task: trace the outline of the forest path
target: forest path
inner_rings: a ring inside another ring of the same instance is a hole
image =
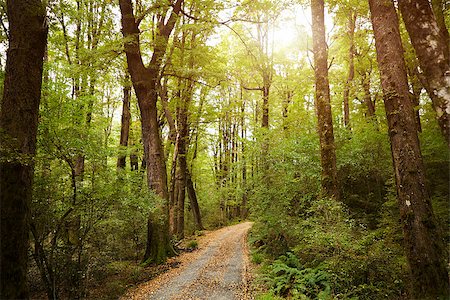
[[[210,232],[198,238],[198,250],[191,253],[185,253],[175,258],[173,263],[179,263],[179,267],[172,269],[156,278],[141,285],[123,297],[123,299],[175,300],[190,299],[239,300],[252,298],[249,292],[248,283],[248,255],[246,239],[248,231],[252,225],[251,221],[226,227]]]

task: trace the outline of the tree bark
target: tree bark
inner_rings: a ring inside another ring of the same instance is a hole
[[[179,238],[184,238],[184,211],[186,192],[186,183],[187,161],[186,162],[188,135],[189,131],[188,130],[187,116],[188,112],[187,111],[191,96],[191,93],[185,90],[182,101],[177,120],[178,135],[178,156],[177,154],[178,162],[177,166],[178,168],[176,177],[177,183],[178,197],[176,205],[177,205],[177,227],[176,233]],[[191,88],[186,88],[189,90]],[[188,95],[184,94],[187,93]]]
[[[422,132],[420,116],[419,110],[418,108],[420,104],[420,96],[422,89],[422,85],[419,78],[418,77],[418,73],[417,66],[415,66],[411,71],[411,69],[407,67],[407,72],[410,85],[411,89],[410,97],[414,108],[415,113],[417,130],[418,132]]]
[[[445,11],[450,8],[450,3],[446,0],[445,3],[441,0],[431,0],[432,8],[434,14],[438,25],[442,34],[443,34],[444,39],[443,41],[444,45],[447,45],[447,51],[449,51],[448,46],[450,43],[450,39],[448,30],[446,26],[444,14],[444,10]]]
[[[192,208],[195,226],[197,230],[204,230],[204,229],[201,218],[200,209],[199,207],[195,189],[192,180],[189,170],[187,170],[186,177],[186,184],[187,192],[190,202],[191,208]]]
[[[372,96],[370,90],[370,74],[365,74],[362,78],[362,85],[364,92],[364,102],[366,106],[367,110],[365,116],[369,119],[373,119],[375,116],[375,100],[376,99],[372,100]]]
[[[134,14],[131,0],[120,0],[122,32],[127,41],[125,45],[125,51],[127,58],[128,68],[137,98],[141,116],[142,138],[144,146],[144,154],[146,162],[148,188],[163,200],[162,204],[158,205],[158,212],[149,217],[148,226],[147,245],[143,260],[158,263],[164,261],[171,252],[168,218],[168,201],[167,178],[163,147],[159,128],[157,110],[157,84],[159,72],[168,42],[169,37],[175,25],[183,0],[178,0],[173,4],[172,9],[158,16],[158,27],[152,56],[148,67],[145,67],[141,56],[139,23]]]
[[[241,114],[240,118],[241,134],[241,149],[242,155],[241,153],[242,167],[242,187],[243,191],[241,205],[241,218],[245,220],[248,216],[248,203],[247,186],[247,157],[245,143],[246,137],[245,114],[245,106],[246,102],[243,97],[242,90],[241,86]],[[286,115],[287,113],[287,106],[286,108]]]
[[[178,151],[178,135],[174,120],[169,109],[168,110],[167,103],[163,105],[164,113],[169,125],[169,134],[168,138],[174,147],[172,157],[172,161],[170,174],[169,197],[169,230],[171,235],[176,234],[177,228],[177,212],[178,208],[176,204],[178,199],[177,195],[176,178],[177,173]],[[180,99],[180,84],[181,79],[179,79],[178,84],[179,89],[178,90],[175,98]],[[163,94],[162,101],[167,101],[167,96]],[[161,89],[166,90],[167,81]],[[163,91],[164,93],[167,91]]]
[[[119,151],[119,155],[117,163],[117,168],[124,169],[126,165],[126,153],[121,153],[128,145],[128,141],[130,125],[131,118],[130,105],[131,91],[131,87],[128,83],[129,75],[127,75],[125,81],[123,89],[123,104],[122,109],[121,126],[120,141],[119,145],[120,147]]]
[[[343,97],[344,113],[344,124],[346,128],[351,129],[350,124],[350,114],[349,101],[351,86],[353,81],[355,69],[354,66],[354,61],[355,51],[354,40],[356,20],[357,16],[355,11],[351,10],[349,17],[349,24],[348,33],[350,41],[349,54],[349,64],[348,75],[346,83],[344,89]]]
[[[189,143],[189,125],[188,121],[189,109],[193,94],[194,83],[193,80],[193,75],[184,80],[184,88],[181,95],[177,116],[178,142],[178,146],[177,148],[178,152],[177,159],[178,157],[177,188],[178,195],[177,204],[177,235],[180,239],[184,237],[184,213],[186,193],[187,177],[188,170],[187,165],[187,150]],[[182,61],[181,63],[183,66],[185,51],[185,43],[188,32],[183,30],[181,48]],[[189,69],[194,69],[194,59],[191,53],[186,67]],[[194,47],[196,38],[196,34],[193,30],[189,47]]]
[[[261,125],[263,129],[264,128],[268,129],[269,127],[269,102],[270,90],[271,80],[267,70],[264,70],[263,75],[263,83],[262,94],[263,98],[262,109],[262,121]]]
[[[132,152],[130,155],[130,167],[131,171],[138,171],[139,169],[139,167],[138,156],[136,155],[137,154]]]
[[[437,227],[430,200],[425,188],[425,174],[417,132],[414,111],[409,95],[405,64],[396,11],[391,0],[369,0],[372,22],[374,31],[378,62],[384,96],[385,107],[388,123],[393,163],[395,174],[400,214],[403,227],[405,249],[410,268],[413,297],[417,299],[435,299],[439,297],[448,298],[448,276],[446,268],[443,244]]]
[[[282,102],[282,110],[283,126],[283,130],[286,131],[287,131],[288,127],[287,118],[288,118],[289,106],[292,101],[293,93],[293,91],[287,87],[286,86],[286,91],[284,92],[284,96]]]
[[[339,193],[337,183],[337,176],[336,159],[334,138],[330,98],[330,93],[328,77],[328,66],[327,59],[328,55],[325,35],[324,12],[324,0],[311,0],[312,22],[313,44],[315,71],[315,102],[318,120],[318,129],[320,140],[321,163],[322,169],[321,180],[323,196],[339,199]]]
[[[29,206],[31,201],[35,151],[43,68],[43,61],[47,39],[46,7],[40,0],[7,0],[7,13],[9,25],[9,46],[7,53],[6,70],[0,116],[0,140],[1,144],[0,177],[0,213],[1,217],[0,230],[1,234],[0,273],[1,282],[0,293],[0,299],[19,299],[28,298],[27,279],[29,219]]]
[[[178,137],[177,135],[174,145],[174,149],[172,159],[171,174],[170,178],[171,178],[170,182],[169,191],[169,230],[172,235],[176,234],[177,228],[177,218],[178,220],[177,214],[178,210],[177,203],[178,197],[177,195],[176,176],[178,156]]]
[[[441,131],[450,148],[450,120],[449,116],[450,110],[450,77],[449,48],[448,41],[437,22],[434,14],[430,5],[429,0],[400,0],[399,5],[405,25],[418,58],[420,66],[424,73],[427,83],[425,86],[433,104]]]

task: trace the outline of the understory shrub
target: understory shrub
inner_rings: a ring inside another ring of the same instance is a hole
[[[309,299],[307,298],[329,299],[331,290],[329,280],[331,276],[319,266],[318,268],[305,268],[300,264],[299,260],[293,253],[289,252],[284,255],[282,255],[269,266],[267,274],[264,279],[270,287],[271,291],[276,295],[285,297],[289,297],[293,299]]]
[[[384,227],[371,231],[357,223],[352,219],[344,204],[330,199],[320,199],[313,201],[303,199],[301,212],[296,223],[291,224],[289,233],[296,244],[283,255],[264,261],[260,277],[272,294],[290,299],[398,299],[405,295],[405,278],[407,274],[406,262],[401,246],[401,233],[400,226],[392,220],[394,211],[398,211],[392,198],[387,201],[380,213],[382,217],[380,224]],[[261,231],[252,237],[255,244],[255,237],[264,235],[264,227],[256,227]],[[266,257],[270,257],[266,247],[259,247],[259,252],[266,253]]]

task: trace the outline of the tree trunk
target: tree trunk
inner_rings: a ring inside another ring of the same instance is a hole
[[[240,121],[241,131],[241,149],[242,155],[241,153],[242,167],[242,188],[243,190],[241,206],[241,218],[245,220],[248,216],[248,210],[247,181],[247,159],[245,143],[246,138],[245,115],[245,101],[242,96],[242,86],[241,88],[241,101],[242,101]]]
[[[187,170],[186,177],[186,184],[187,192],[190,202],[191,208],[192,208],[195,226],[197,230],[204,230],[203,224],[202,223],[200,211],[196,194],[195,190],[189,170]]]
[[[349,64],[348,75],[346,83],[344,89],[343,99],[344,109],[344,124],[346,128],[351,129],[350,124],[350,115],[349,102],[350,92],[354,76],[354,70],[355,72],[354,63],[355,50],[354,41],[356,19],[357,15],[352,9],[349,16],[349,24],[348,33],[350,41],[349,54]]]
[[[30,230],[32,234],[34,241],[33,257],[38,267],[42,282],[43,282],[45,287],[48,299],[55,300],[57,299],[56,294],[56,290],[54,287],[53,283],[55,279],[54,277],[53,266],[48,263],[48,259],[44,250],[43,244],[41,239],[40,239],[35,226],[32,221],[30,224]]]
[[[269,128],[269,102],[270,88],[271,82],[269,74],[266,74],[267,70],[263,75],[263,87],[262,92],[263,96],[262,113],[262,122],[261,124],[262,128]]]
[[[425,188],[425,174],[416,127],[414,111],[409,95],[402,45],[399,31],[397,15],[392,0],[369,0],[372,21],[374,32],[378,63],[380,72],[392,151],[401,221],[403,225],[404,243],[410,269],[413,295],[414,299],[437,299],[440,295],[444,299],[448,299],[448,276],[446,268],[443,244],[439,235],[430,200]]]
[[[229,154],[230,154],[229,147],[229,121],[228,123],[229,113],[226,111],[224,120],[222,122],[220,137],[221,138],[220,142],[221,144],[220,148],[221,150],[219,166],[220,170],[220,187],[225,189],[228,185],[229,169],[229,161],[230,163]],[[226,224],[227,220],[227,206],[228,194],[222,194],[221,197],[220,202],[221,218],[222,224]]]
[[[128,141],[130,125],[131,117],[130,106],[131,90],[131,86],[128,84],[129,76],[128,74],[125,79],[123,90],[123,101],[122,112],[121,123],[120,144],[119,154],[117,164],[117,168],[124,169],[126,165],[126,153],[121,151],[124,151],[128,145]]]
[[[315,71],[315,102],[318,119],[318,129],[320,140],[321,161],[322,171],[322,192],[323,196],[332,197],[339,200],[339,193],[337,183],[337,176],[336,159],[332,118],[330,99],[330,93],[328,77],[327,48],[325,37],[324,10],[324,0],[311,0],[312,22],[313,44]]]
[[[156,212],[150,216],[148,221],[149,227],[147,241],[147,245],[143,260],[148,260],[157,263],[163,262],[171,251],[169,230],[168,223],[168,204],[167,177],[161,137],[159,130],[159,126],[157,117],[156,96],[156,88],[153,86],[150,99],[155,98],[151,103],[143,103],[139,100],[139,105],[142,118],[141,122],[144,147],[144,154],[146,159],[147,181],[149,188],[164,201],[158,206]],[[145,91],[143,95],[141,90],[135,86],[136,93],[138,98],[145,99],[144,95],[148,95],[149,91]]]
[[[177,228],[177,213],[178,209],[176,204],[178,199],[177,195],[176,176],[178,156],[178,134],[176,140],[174,144],[174,149],[172,159],[171,173],[169,191],[169,230],[171,234],[176,234]]]
[[[441,131],[450,147],[450,120],[449,116],[450,108],[450,76],[449,49],[448,40],[446,41],[445,34],[441,30],[437,22],[434,14],[430,6],[429,0],[400,0],[399,5],[405,25],[418,58],[420,66],[424,73],[427,83],[425,86],[433,104]]]
[[[178,207],[177,212],[177,235],[180,239],[184,237],[184,211],[186,192],[186,184],[187,162],[186,155],[187,157],[187,148],[189,140],[188,111],[189,104],[192,97],[192,82],[186,81],[187,86],[183,92],[182,102],[179,111],[177,120],[178,136],[178,165],[177,180],[178,195],[177,204]]]
[[[139,23],[134,14],[131,0],[120,0],[122,30],[124,37],[129,41],[125,43],[125,50],[127,58],[128,68],[138,101],[141,117],[142,136],[147,173],[147,181],[149,189],[155,192],[163,201],[157,208],[157,212],[149,217],[148,224],[147,245],[143,260],[158,263],[164,261],[171,251],[168,216],[168,201],[167,178],[165,162],[161,137],[159,129],[157,110],[157,80],[163,57],[165,53],[169,37],[175,25],[183,0],[177,0],[170,11],[168,7],[165,13],[158,16],[158,27],[152,56],[148,67],[144,66],[140,49]]]
[[[193,94],[193,84],[192,77],[185,79],[184,88],[181,94],[180,101],[177,113],[178,145],[178,156],[177,154],[178,162],[177,166],[178,168],[176,179],[177,179],[177,193],[178,198],[176,203],[177,207],[177,223],[176,230],[178,238],[184,238],[184,213],[186,193],[187,167],[187,150],[189,142],[189,125],[188,120],[189,108]],[[185,45],[186,38],[188,33],[183,31],[181,46],[181,65],[184,65]],[[192,55],[190,55],[187,68],[192,69],[194,68],[194,61]],[[190,47],[193,47],[195,43],[195,32],[192,32]]]
[[[131,153],[130,156],[130,167],[131,171],[137,171],[139,170],[139,166],[138,157],[136,154],[137,153]]]
[[[0,214],[1,218],[0,229],[1,233],[0,274],[1,281],[0,294],[0,299],[19,299],[28,298],[27,279],[29,219],[29,206],[31,201],[34,164],[33,159],[35,154],[39,107],[41,92],[44,53],[47,40],[46,7],[40,0],[7,0],[7,13],[9,25],[9,47],[7,53],[6,70],[0,116],[0,127],[2,132],[0,136],[1,151],[0,170]]]
[[[177,204],[178,198],[178,186],[176,185],[177,179],[178,152],[178,143],[179,137],[175,123],[168,107],[166,102],[168,97],[164,94],[161,99],[163,103],[164,114],[165,114],[169,128],[169,134],[168,138],[173,145],[172,164],[170,172],[169,199],[169,230],[172,235],[177,233],[178,208]],[[175,98],[179,100],[181,93],[180,91],[181,87],[181,78],[178,81],[178,89]],[[165,83],[162,87],[163,93],[167,93],[167,79],[164,79]]]
[[[362,78],[362,84],[364,92],[364,105],[365,103],[367,109],[366,114],[365,114],[368,119],[373,119],[375,116],[375,102],[372,98],[370,90],[370,74],[365,74]]]
[[[450,6],[450,3],[446,0],[445,3],[441,0],[431,0],[433,13],[434,13],[437,23],[444,38],[443,43],[443,44],[448,46],[450,43],[450,39],[448,30],[446,26],[444,14],[444,12],[448,10]],[[447,51],[449,51],[448,47],[447,46]]]
[[[293,93],[293,91],[288,88],[290,87],[286,87],[285,95],[284,96],[282,102],[282,110],[283,126],[283,130],[286,131],[287,131],[288,127],[287,121],[289,109],[289,106],[292,101]]]
[[[419,110],[418,108],[420,104],[420,96],[422,89],[422,85],[420,81],[418,73],[417,66],[415,66],[412,70],[408,68],[407,69],[408,77],[411,89],[410,97],[414,108],[416,121],[417,130],[418,132],[422,132],[420,116]]]

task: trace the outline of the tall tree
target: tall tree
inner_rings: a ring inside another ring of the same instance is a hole
[[[450,119],[449,115],[450,107],[450,72],[449,49],[448,40],[444,32],[446,32],[445,24],[440,27],[438,23],[428,0],[400,0],[399,5],[405,25],[418,58],[420,66],[424,73],[425,87],[432,101],[442,133],[450,148]]]
[[[193,170],[193,164],[197,156],[198,148],[198,141],[200,126],[200,121],[202,117],[202,113],[204,100],[206,92],[204,91],[207,89],[203,89],[200,94],[200,101],[198,107],[196,122],[192,122],[192,129],[193,149],[193,156],[191,162],[190,170],[189,171],[189,166],[186,170],[186,187],[193,215],[195,226],[197,230],[204,230],[203,221],[202,223],[200,208],[198,202],[197,195],[192,178],[191,174],[191,170]]]
[[[269,41],[269,23],[268,16],[263,16],[263,23],[257,23],[258,42],[259,42],[258,46],[261,53],[262,63],[258,67],[260,71],[262,79],[262,113],[262,118],[261,127],[268,129],[269,127],[269,104],[270,90],[272,82],[273,72],[273,66],[272,57],[270,56]],[[264,147],[268,147],[265,144]],[[268,151],[266,149],[262,151]]]
[[[384,96],[384,100],[391,144],[391,149],[395,174],[400,215],[403,226],[404,243],[410,269],[413,289],[413,298],[418,299],[436,299],[441,296],[448,296],[448,274],[444,262],[443,247],[429,197],[425,188],[425,174],[418,136],[413,106],[409,96],[407,76],[396,11],[391,0],[369,0],[372,21],[375,38],[378,62]]]
[[[277,9],[275,4],[270,1],[256,1],[255,4],[256,10],[252,6],[248,14],[254,16],[256,25],[256,36],[254,40],[256,47],[253,51],[248,51],[253,61],[254,67],[261,79],[258,87],[243,87],[247,90],[257,90],[262,92],[261,127],[268,129],[269,127],[269,111],[270,91],[272,84],[274,71],[273,68],[273,44],[270,43],[270,36],[271,27],[276,17],[274,13]],[[267,152],[267,149],[263,149],[263,152]],[[263,144],[263,148],[268,146]]]
[[[178,109],[177,120],[178,137],[177,135],[178,169],[176,174],[177,200],[177,219],[176,232],[178,237],[183,238],[184,236],[184,212],[186,192],[187,157],[187,151],[189,140],[188,108],[192,97],[193,87],[193,82],[188,80],[182,94],[180,105]]]
[[[370,73],[363,73],[362,77],[361,78],[361,84],[363,88],[364,92],[364,96],[363,103],[365,104],[367,111],[365,112],[366,118],[371,119],[375,118],[375,100],[377,99],[372,99],[372,94],[371,96],[370,88],[371,82]]]
[[[327,63],[328,54],[325,34],[324,11],[324,0],[311,0],[312,23],[313,43],[315,78],[315,102],[318,120],[318,130],[320,138],[321,165],[322,167],[322,192],[324,196],[339,198],[339,193],[337,183],[337,177],[336,158],[332,118],[330,99],[330,92],[328,76],[328,61]]]
[[[194,77],[191,72],[184,81],[184,86],[180,91],[180,96],[177,111],[177,158],[178,160],[176,176],[177,204],[177,218],[176,233],[179,238],[184,238],[184,214],[185,200],[187,188],[187,174],[188,170],[187,165],[187,152],[189,144],[189,109],[194,90]],[[186,40],[189,34],[191,34],[190,44],[188,44],[191,48],[195,48],[196,31],[194,30],[191,32],[182,29],[181,46],[181,60],[180,64],[184,66],[184,56],[187,56],[187,62],[185,66],[186,69],[192,71],[194,67],[194,58],[192,53],[186,54]]]
[[[1,279],[0,299],[22,299],[28,297],[26,280],[28,256],[29,210],[31,199],[35,151],[43,68],[43,61],[47,39],[46,7],[41,0],[7,0],[7,13],[9,24],[9,46],[7,54],[6,71],[3,96],[0,115],[0,141],[1,146],[0,175],[0,208],[1,222],[0,226],[1,236],[0,272]]]
[[[121,127],[120,140],[119,145],[124,148],[128,147],[128,141],[130,126],[131,118],[130,105],[131,91],[131,87],[129,83],[129,77],[128,73],[125,77],[123,88],[123,102],[122,106]],[[117,164],[118,168],[124,169],[126,165],[126,153],[120,153],[118,157]]]
[[[349,129],[351,129],[350,124],[350,113],[349,100],[351,88],[354,77],[355,69],[354,65],[355,49],[355,41],[354,43],[355,35],[355,31],[357,15],[356,11],[350,10],[349,14],[348,27],[348,33],[350,45],[349,48],[349,64],[348,75],[346,83],[344,89],[343,97],[344,113],[344,125]]]
[[[158,96],[157,89],[157,84],[163,58],[166,52],[169,37],[175,25],[183,0],[178,0],[170,5],[160,8],[156,17],[157,30],[155,30],[153,53],[149,65],[145,66],[142,58],[140,46],[140,32],[139,28],[142,18],[135,18],[132,0],[120,0],[122,30],[125,40],[125,50],[129,71],[138,102],[141,116],[142,137],[146,164],[148,187],[164,200],[160,208],[159,216],[155,215],[149,217],[148,223],[147,246],[143,259],[158,262],[163,261],[171,251],[168,221],[168,196],[166,168],[162,143],[158,120],[157,103]]]

